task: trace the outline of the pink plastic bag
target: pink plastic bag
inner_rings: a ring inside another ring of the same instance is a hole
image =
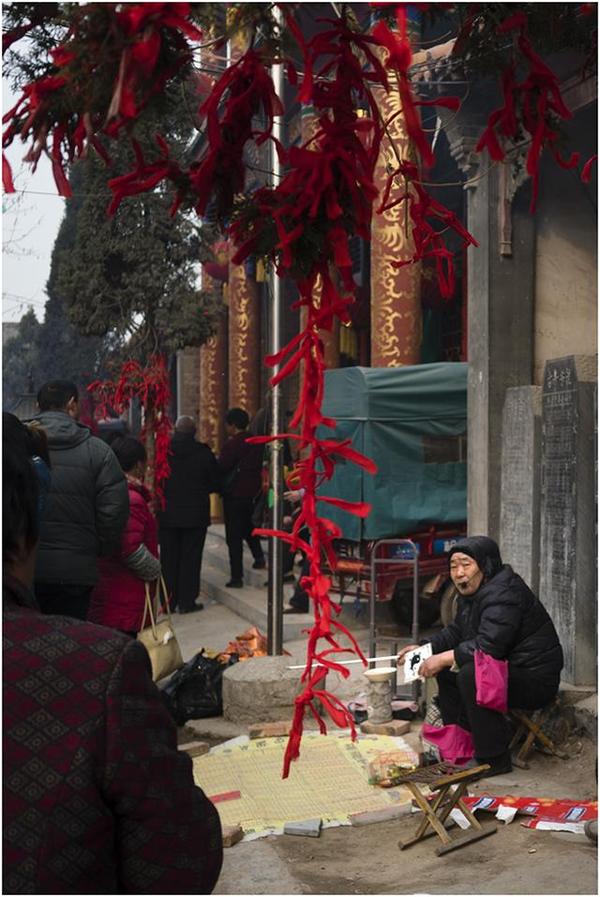
[[[505,714],[508,709],[508,661],[496,659],[477,648],[474,653],[474,657],[476,692],[476,702],[479,706],[494,710]]]
[[[422,727],[422,738],[437,746],[442,760],[458,764],[465,763],[474,756],[474,748],[471,733],[458,725],[454,724],[437,727],[424,723]]]

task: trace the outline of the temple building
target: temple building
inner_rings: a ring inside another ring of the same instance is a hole
[[[567,657],[565,678],[576,685],[595,681],[596,564],[595,483],[597,383],[597,256],[596,167],[590,183],[583,183],[578,170],[563,170],[546,153],[541,162],[539,195],[534,213],[530,211],[532,185],[525,168],[527,146],[515,147],[507,163],[494,163],[474,149],[488,114],[500,101],[497,77],[478,76],[476,87],[451,54],[452,42],[443,42],[444,20],[421,36],[422,49],[414,55],[414,76],[423,95],[458,94],[463,101],[459,113],[428,107],[423,124],[434,136],[436,160],[434,196],[455,212],[480,244],[459,255],[454,295],[444,300],[439,296],[434,272],[424,263],[394,269],[392,259],[410,251],[411,227],[398,210],[373,218],[370,242],[354,238],[353,255],[356,295],[351,324],[324,334],[328,366],[390,367],[440,361],[468,361],[468,530],[487,534],[497,539],[506,558],[541,593],[558,626]],[[199,417],[199,437],[218,452],[223,436],[223,417],[228,406],[243,406],[251,416],[267,401],[269,370],[261,363],[270,346],[270,284],[261,266],[233,266],[223,245],[219,259],[225,309],[218,333],[203,348],[182,350],[177,363],[177,411]],[[585,161],[597,152],[597,83],[595,75],[582,76],[582,61],[573,50],[549,60],[560,81],[563,96],[574,117],[564,125],[565,144]],[[286,103],[286,139],[289,146],[307,140],[313,126],[310,109]],[[292,284],[285,283],[282,345],[298,331],[299,321]],[[299,383],[290,377],[283,385],[284,412],[295,409]],[[396,144],[410,155],[401,115],[394,121]],[[383,153],[377,168],[378,184],[383,185],[388,160]],[[389,112],[400,104],[394,93],[380,100]],[[254,159],[252,168],[265,169],[265,159]]]

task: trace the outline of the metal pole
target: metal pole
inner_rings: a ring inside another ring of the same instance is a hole
[[[268,654],[280,656],[283,652],[283,606],[282,543],[277,539],[270,537],[268,555]],[[272,519],[273,528],[280,530],[282,526],[282,500],[283,486],[282,463],[282,445],[280,441],[271,443],[270,464],[270,482],[273,496]],[[282,281],[273,268],[271,279],[272,286],[271,343],[271,354],[277,353],[281,347],[281,315]],[[280,388],[278,384],[271,389],[271,436],[281,432],[281,405]],[[282,64],[277,64],[272,67],[273,83],[277,94],[284,102],[284,74]],[[272,186],[278,185],[281,175],[281,164],[272,142],[271,154]],[[273,127],[273,136],[283,144],[283,134],[284,124],[282,116],[275,116]],[[279,6],[275,6],[274,13],[281,34],[283,31],[283,12]],[[280,369],[276,366],[274,374]]]

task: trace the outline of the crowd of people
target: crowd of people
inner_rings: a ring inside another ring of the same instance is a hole
[[[175,726],[155,685],[148,655],[137,636],[143,624],[148,586],[164,580],[171,607],[183,614],[202,610],[199,593],[203,547],[211,520],[210,497],[214,492],[222,495],[230,569],[229,588],[243,588],[242,544],[250,546],[256,570],[267,568],[260,540],[252,535],[258,506],[266,507],[263,448],[248,442],[250,417],[240,408],[229,409],[226,420],[227,439],[218,457],[196,438],[195,420],[185,415],[176,420],[169,451],[170,474],[164,485],[164,503],[158,506],[146,483],[146,446],[121,427],[100,438],[79,421],[80,403],[76,383],[52,380],[39,390],[37,417],[25,423],[3,412],[4,840],[4,886],[7,893],[188,893],[209,893],[216,884],[222,860],[221,828],[216,810],[193,780],[190,758],[178,751]],[[254,433],[265,425],[265,414],[254,422]]]
[[[112,449],[77,424],[77,392],[73,384],[53,383],[39,391],[40,417],[28,427],[11,415],[3,414],[3,893],[211,893],[222,865],[222,834],[218,812],[194,781],[190,757],[177,749],[176,728],[152,679],[150,660],[144,647],[135,638],[139,592],[135,586],[158,571],[156,531],[141,478],[146,455],[137,440],[127,438]],[[87,616],[109,623],[110,628],[85,621]]]
[[[221,830],[217,810],[194,783],[190,758],[178,751],[175,727],[154,684],[147,652],[136,637],[142,625],[148,583],[164,578],[172,606],[184,614],[197,611],[203,548],[210,520],[210,493],[222,494],[230,570],[229,588],[243,588],[242,543],[248,543],[257,570],[267,567],[260,540],[252,535],[258,499],[265,494],[263,446],[248,442],[250,420],[243,409],[231,409],[226,416],[227,439],[217,459],[208,446],[197,441],[194,419],[184,416],[177,419],[172,439],[164,506],[157,508],[144,482],[147,460],[144,444],[128,434],[113,434],[107,443],[78,422],[79,403],[76,385],[66,380],[44,385],[38,394],[39,414],[26,425],[11,414],[3,413],[4,867],[6,893],[77,893],[94,892],[209,893],[215,885],[222,861]],[[430,638],[431,656],[420,665],[420,676],[436,678],[443,727],[458,727],[472,738],[474,763],[489,765],[489,776],[510,771],[509,732],[505,711],[480,699],[478,656],[506,666],[505,708],[537,709],[551,702],[558,690],[564,655],[554,626],[542,604],[510,566],[503,564],[497,544],[483,535],[459,540],[449,551],[449,574],[459,594],[456,620]],[[307,611],[308,599],[298,584],[290,612]],[[301,491],[290,490],[287,523],[290,527],[293,503],[301,500]],[[417,645],[409,645],[399,654],[398,662]]]

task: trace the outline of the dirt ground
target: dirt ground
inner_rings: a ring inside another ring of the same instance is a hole
[[[223,870],[215,894],[555,894],[597,894],[597,848],[583,835],[525,829],[517,820],[507,826],[497,822],[498,831],[489,837],[438,858],[434,851],[439,839],[431,838],[402,852],[398,848],[398,840],[410,837],[420,817],[415,814],[399,820],[362,827],[340,827],[323,830],[319,838],[279,836],[239,844],[225,851]],[[572,750],[582,749],[566,761],[535,753],[529,770],[516,769],[510,774],[479,782],[470,793],[584,799],[596,799],[596,746],[588,739],[572,743]],[[493,817],[479,814],[483,825],[491,825]]]

